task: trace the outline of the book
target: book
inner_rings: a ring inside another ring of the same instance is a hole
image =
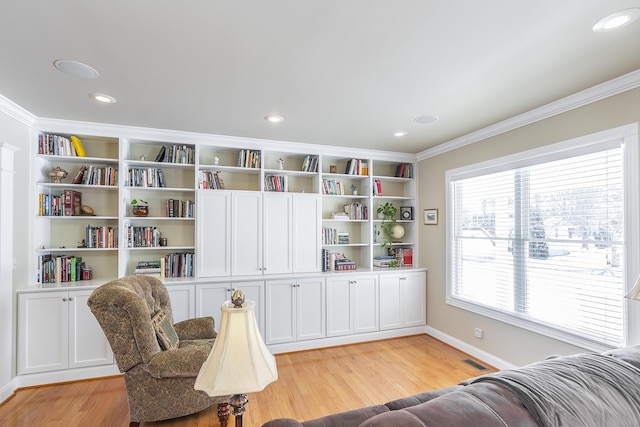
[[[82,165],[75,176],[72,182],[72,184],[81,184],[83,181],[84,174],[87,168],[85,165]]]
[[[81,215],[82,197],[82,193],[78,191],[67,189],[65,189],[63,194],[64,212],[64,216],[76,216]]]
[[[86,153],[82,143],[80,139],[75,136],[71,136],[71,142],[75,151],[75,152],[78,157],[86,157]]]

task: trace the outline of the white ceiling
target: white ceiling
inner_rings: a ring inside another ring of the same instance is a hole
[[[417,153],[640,68],[640,25],[638,21],[618,31],[598,34],[591,31],[592,26],[607,14],[630,7],[640,7],[640,0],[448,0],[122,0],[96,1],[46,0],[2,0],[0,7],[0,94],[38,117],[75,120],[319,144]],[[55,59],[71,59],[85,63],[100,71],[97,79],[85,80],[62,73],[52,66]],[[100,105],[87,97],[90,92],[104,92],[118,99],[114,105]],[[429,125],[415,124],[414,118],[427,114],[439,115],[440,121]],[[271,112],[283,115],[286,121],[274,126],[262,118]],[[392,135],[399,129],[409,133],[401,139]]]

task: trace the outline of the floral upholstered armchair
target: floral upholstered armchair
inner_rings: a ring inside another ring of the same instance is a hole
[[[95,289],[88,300],[88,305],[101,326],[111,346],[119,369],[124,375],[128,398],[131,425],[180,417],[198,412],[218,402],[218,415],[222,427],[226,426],[229,414],[228,397],[210,397],[204,392],[194,390],[195,380],[213,345],[216,335],[213,318],[207,317],[185,320],[174,325],[168,292],[161,280],[148,276],[131,276],[114,280]]]

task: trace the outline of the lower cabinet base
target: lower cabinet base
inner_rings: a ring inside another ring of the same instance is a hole
[[[59,370],[39,373],[18,375],[14,379],[15,387],[19,388],[47,384],[59,383],[87,379],[113,376],[120,374],[116,364],[91,367]]]
[[[412,327],[374,332],[325,338],[278,344],[272,344],[267,346],[270,351],[274,354],[284,353],[322,348],[352,344],[406,336],[426,333],[426,326]]]

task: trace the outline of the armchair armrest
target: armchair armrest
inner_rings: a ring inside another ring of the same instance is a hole
[[[180,340],[212,339],[217,337],[217,334],[215,330],[215,323],[213,317],[201,317],[199,318],[189,319],[175,323],[174,328]]]

